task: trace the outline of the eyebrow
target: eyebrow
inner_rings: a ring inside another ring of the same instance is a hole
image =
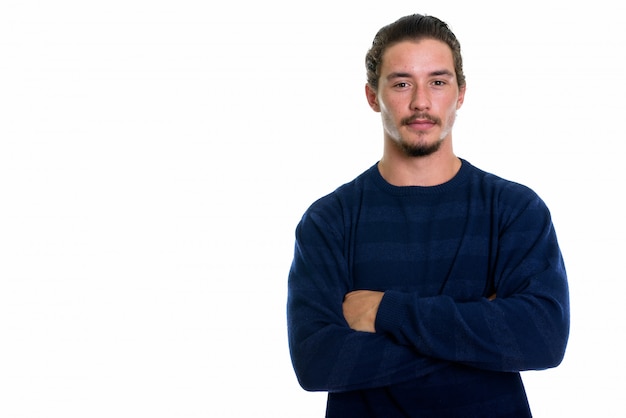
[[[397,78],[409,78],[413,75],[412,74],[403,72],[393,72],[386,76],[387,80],[391,80]],[[454,77],[454,73],[448,70],[444,69],[440,70],[437,70],[430,73],[429,74],[430,78],[431,77],[441,76]]]

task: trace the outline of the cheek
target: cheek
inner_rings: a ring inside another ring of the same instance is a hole
[[[443,124],[443,129],[447,135],[452,129],[455,122],[456,116],[456,109],[452,108],[446,119],[446,120]]]
[[[390,99],[379,101],[379,105],[380,111],[385,113],[390,116],[393,115],[401,116],[403,107],[402,101],[397,99],[396,100]]]
[[[458,101],[451,102],[448,108],[448,113],[449,113],[451,118],[453,119],[455,116],[457,111],[461,106],[462,102],[460,102],[457,100]]]
[[[380,112],[383,130],[388,134],[394,137],[398,136],[398,127],[399,123],[395,119],[393,113],[389,112],[388,108],[382,107],[381,108]]]

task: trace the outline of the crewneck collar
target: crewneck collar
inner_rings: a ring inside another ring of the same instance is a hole
[[[441,193],[455,189],[466,184],[469,176],[471,165],[469,162],[459,157],[461,161],[461,166],[458,172],[449,180],[441,184],[433,186],[396,186],[389,183],[383,178],[378,169],[378,162],[372,166],[369,170],[376,185],[386,192],[399,196],[434,194]]]

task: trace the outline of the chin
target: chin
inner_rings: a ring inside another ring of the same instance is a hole
[[[421,142],[419,143],[409,143],[404,141],[399,143],[399,145],[404,154],[411,157],[423,157],[431,155],[439,151],[444,140],[442,139],[432,143]]]

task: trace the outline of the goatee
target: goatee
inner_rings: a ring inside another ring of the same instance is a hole
[[[434,143],[428,144],[412,144],[402,141],[399,144],[402,150],[407,156],[412,157],[421,157],[428,156],[438,151],[442,144],[445,139],[440,139]]]
[[[425,143],[411,144],[400,140],[399,145],[406,156],[414,157],[422,157],[430,155],[438,151],[443,141],[443,137],[436,142],[431,144]],[[425,113],[418,113],[402,120],[402,125],[408,125],[414,121],[414,120],[421,119],[432,121],[435,125],[440,125],[442,121],[438,118]]]

